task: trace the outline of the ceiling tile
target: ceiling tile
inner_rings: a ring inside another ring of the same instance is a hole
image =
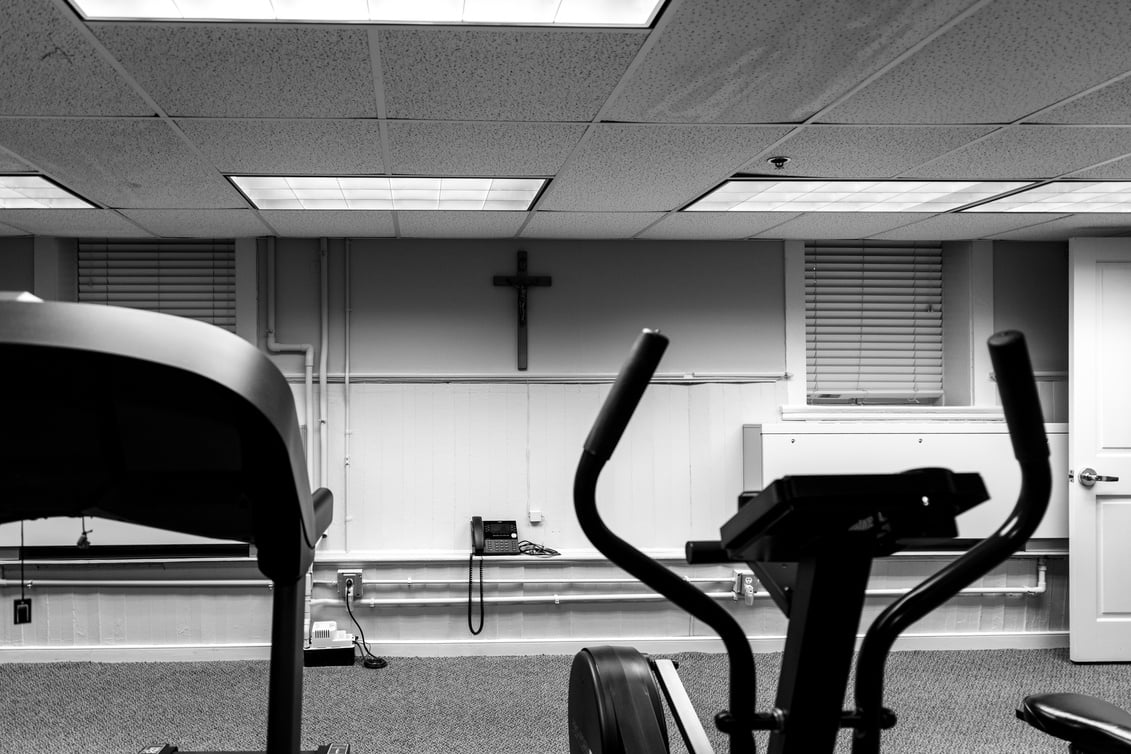
[[[0,149],[0,172],[33,172],[32,168],[22,161]]]
[[[0,211],[0,222],[35,235],[69,237],[116,238],[151,238],[150,234],[134,225],[117,212],[110,210],[85,209],[66,210],[15,209]]]
[[[1062,241],[1074,237],[1095,237],[1123,235],[1131,234],[1131,215],[1124,213],[1090,213],[1058,217],[1038,225],[1023,227],[993,235],[993,239],[1020,240]]]
[[[379,44],[386,104],[390,118],[552,121],[590,121],[604,104],[645,39],[646,32],[509,29],[382,29]]]
[[[1112,180],[1126,180],[1131,179],[1131,157],[1121,158],[1096,167],[1072,173],[1070,177],[1077,178]]]
[[[528,176],[551,175],[556,172],[584,134],[587,125],[574,123],[498,123],[434,121],[392,121],[388,123],[390,148],[391,173],[410,175],[489,176]]]
[[[968,6],[974,0],[871,0],[867,2],[798,3],[794,0],[760,0],[753,12],[750,0],[714,0],[707,9],[699,2],[673,3],[659,23],[655,42],[630,74],[627,86],[601,115],[604,119],[625,121],[765,123],[802,121],[831,103],[863,77],[870,76]]]
[[[1018,179],[1054,177],[1105,161],[1131,152],[1131,127],[1105,127],[1020,125],[999,130],[980,141],[959,149],[919,168],[907,171],[907,176],[925,178]]]
[[[638,237],[646,239],[684,239],[703,240],[742,239],[757,235],[798,215],[786,213],[723,212],[677,212],[668,215],[658,223],[650,227]]]
[[[600,212],[548,212],[542,211],[535,213],[520,235],[524,238],[557,238],[620,239],[631,238],[650,224],[663,217],[663,213],[634,212],[626,213]]]
[[[183,24],[143,23],[90,24],[97,37],[169,115],[228,117],[376,117],[376,105],[367,35],[365,29],[325,27],[318,25],[292,26],[195,23]]]
[[[958,212],[933,216],[889,231],[873,234],[870,238],[888,240],[959,240],[987,238],[996,234],[1025,226],[1034,226],[1046,222],[1058,215],[1018,213],[985,213],[971,214]]]
[[[30,162],[65,187],[92,201],[120,208],[246,208],[246,203],[222,176],[207,164],[163,121],[156,119],[0,119],[0,145]]]
[[[774,149],[777,155],[790,156],[791,160],[780,172],[761,157],[745,166],[742,171],[783,177],[806,176],[833,178],[884,178],[897,177],[907,170],[956,148],[993,130],[990,126],[968,127],[957,126],[937,127],[925,126],[911,127],[889,126],[808,126],[799,129]]]
[[[226,173],[305,174],[337,175],[382,173],[385,169],[382,163],[379,129],[377,120],[281,119],[222,120],[201,119],[178,119],[176,123],[217,169]]]
[[[928,216],[922,213],[866,213],[820,212],[797,215],[759,234],[758,238],[796,239],[805,240],[842,239],[859,239],[868,238],[885,231],[905,225]],[[789,213],[783,213],[784,218]]]
[[[708,190],[786,132],[788,127],[718,126],[663,126],[600,124],[592,127],[589,136],[552,181],[537,209],[544,210],[579,211],[667,211],[682,206]]]
[[[258,215],[273,229],[274,234],[285,237],[392,237],[396,234],[392,211],[334,210],[320,211],[298,210],[260,210]]]
[[[34,235],[29,231],[23,230],[0,223],[0,236],[25,236]]]
[[[997,0],[989,3],[820,118],[824,122],[884,123],[1008,123],[1131,69],[1131,45],[1127,45],[1127,30],[1131,25],[1131,4],[1123,0],[1092,0],[1088,2],[1065,2],[1061,0]]]
[[[529,215],[527,212],[493,211],[442,211],[398,211],[397,218],[401,237],[427,238],[513,238]]]
[[[1113,83],[1036,116],[1029,122],[1050,123],[1101,124],[1131,124],[1131,75]]]
[[[22,0],[0,0],[0,17],[3,21],[3,42],[0,47],[0,115],[153,115],[153,110],[143,100],[80,33],[72,20],[65,18],[54,3]]]
[[[157,236],[168,238],[180,237],[203,238],[226,238],[263,236],[269,234],[270,230],[252,210],[151,210],[135,209],[121,211],[124,215],[146,230]]]

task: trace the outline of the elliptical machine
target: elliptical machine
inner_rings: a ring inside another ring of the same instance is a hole
[[[574,497],[578,519],[588,538],[608,559],[713,629],[723,641],[729,661],[729,707],[715,715],[715,726],[727,735],[732,754],[755,753],[754,731],[768,731],[770,754],[831,754],[840,728],[854,729],[852,754],[879,754],[881,730],[895,726],[895,713],[883,707],[883,676],[887,655],[900,633],[1023,546],[1043,518],[1051,488],[1048,444],[1024,336],[1014,331],[995,334],[988,343],[1004,412],[1022,478],[1020,494],[1013,510],[1001,528],[892,604],[870,625],[857,660],[854,710],[841,710],[872,560],[927,540],[957,537],[956,516],[989,498],[979,474],[925,468],[892,475],[832,475],[783,477],[759,492],[742,493],[738,512],[722,526],[720,541],[687,542],[686,555],[689,564],[747,562],[789,621],[775,706],[767,712],[756,712],[754,661],[745,632],[729,612],[691,584],[612,533],[597,513],[595,491],[600,472],[614,451],[666,348],[668,338],[647,329],[637,339],[587,437],[575,476]],[[661,699],[663,693],[691,754],[713,751],[669,661],[651,659],[628,647],[583,648],[572,661],[569,691],[570,754],[657,754],[668,751],[668,737]]]

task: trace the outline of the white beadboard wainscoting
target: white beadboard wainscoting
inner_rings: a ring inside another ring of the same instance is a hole
[[[573,515],[572,478],[586,435],[611,384],[484,384],[453,382],[413,384],[352,384],[349,486],[345,487],[342,385],[331,385],[329,430],[331,466],[326,484],[335,492],[335,516],[324,545],[327,552],[344,553],[396,550],[463,550],[469,548],[469,518],[517,519],[520,537],[560,550],[590,548]],[[750,383],[661,384],[650,387],[602,477],[597,498],[610,527],[641,548],[674,548],[689,539],[717,537],[718,526],[734,512],[742,485],[742,423],[776,418],[785,394],[784,380]]]

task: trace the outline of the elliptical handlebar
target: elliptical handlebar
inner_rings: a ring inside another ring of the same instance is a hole
[[[884,665],[895,639],[912,624],[953,596],[965,586],[1006,560],[1031,537],[1045,515],[1051,490],[1051,474],[1048,443],[1028,350],[1023,335],[1015,331],[1004,331],[990,336],[988,344],[1005,418],[1021,473],[1021,486],[1017,502],[1005,522],[992,534],[889,606],[873,623],[865,635],[858,658],[855,692],[858,721],[852,747],[853,754],[879,754],[883,696]]]
[[[654,331],[644,330],[635,342],[606,399],[585,442],[575,475],[573,491],[575,510],[581,528],[592,544],[613,563],[709,626],[719,634],[726,648],[729,662],[729,709],[716,717],[716,724],[729,735],[731,754],[752,754],[756,751],[752,723],[755,707],[754,657],[744,631],[730,613],[702,591],[613,533],[605,524],[597,510],[595,491],[601,470],[615,449],[655,371],[668,342],[667,338]]]
[[[656,331],[645,329],[636,340],[625,363],[622,367],[584,443],[584,449],[603,463],[607,461],[617,446],[655,371],[669,342],[668,338]]]
[[[1042,413],[1024,336],[1018,331],[1003,331],[990,336],[988,346],[1004,414],[1014,449],[1015,458],[1021,463],[1040,462],[1049,458],[1050,454]]]

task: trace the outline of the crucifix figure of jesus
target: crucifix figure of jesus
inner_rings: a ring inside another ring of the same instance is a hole
[[[528,358],[527,324],[528,318],[528,288],[541,286],[550,287],[553,279],[549,276],[532,276],[527,274],[527,252],[521,249],[517,254],[517,271],[515,275],[495,275],[492,280],[495,286],[513,287],[517,293],[517,369],[524,372],[527,368]]]

